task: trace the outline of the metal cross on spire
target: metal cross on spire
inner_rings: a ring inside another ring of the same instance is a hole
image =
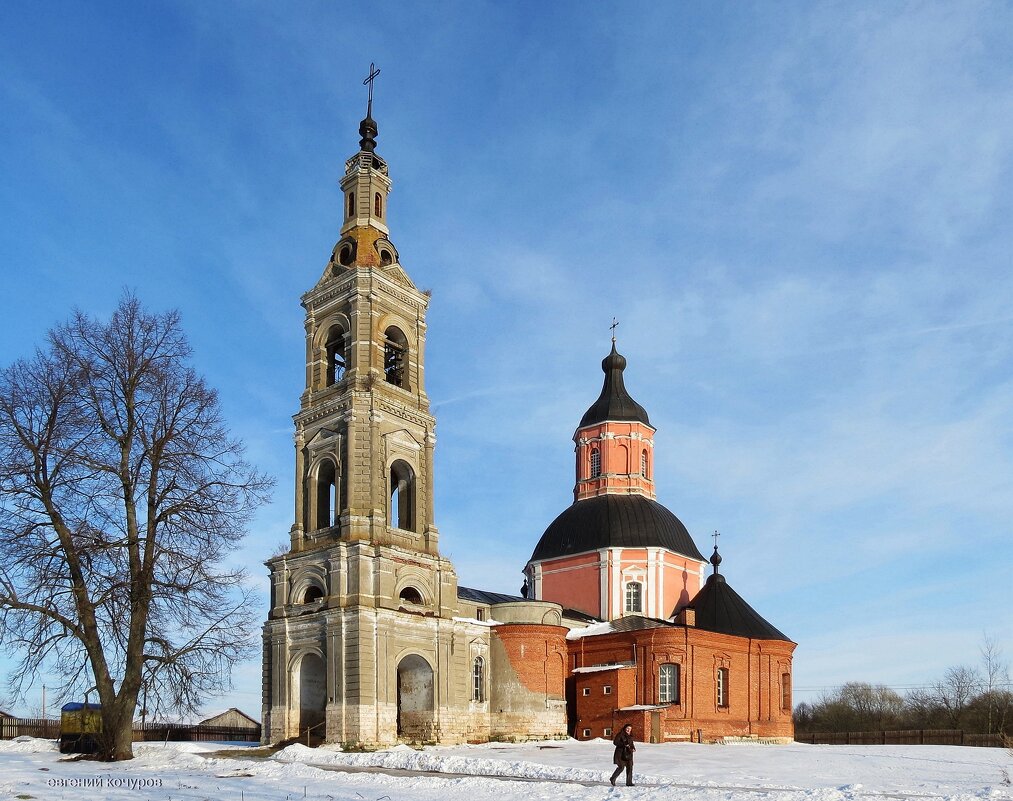
[[[371,117],[371,109],[373,94],[373,84],[375,80],[380,73],[380,69],[375,67],[375,64],[371,62],[369,70],[369,74],[365,80],[364,78],[363,85],[368,85],[368,94],[367,117]]]
[[[612,339],[613,345],[616,341],[615,330],[619,324],[619,323],[615,317],[613,317],[612,325],[609,327],[612,331]]]
[[[715,550],[717,550],[718,544],[718,539],[720,535],[719,531],[715,530],[712,536],[712,537],[714,541],[714,546]]]

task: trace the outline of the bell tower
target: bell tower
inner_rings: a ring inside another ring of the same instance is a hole
[[[347,160],[340,184],[344,199],[340,237],[319,282],[303,296],[306,337],[306,385],[296,423],[296,506],[291,545],[298,552],[333,540],[395,546],[436,555],[438,535],[433,518],[432,472],[435,424],[424,387],[425,314],[430,297],[418,290],[401,266],[387,226],[387,201],[392,186],[386,162],[375,152],[377,125],[371,116],[371,104],[360,126],[360,150]]]
[[[457,576],[450,561],[440,555],[433,506],[433,460],[436,427],[425,390],[426,313],[430,294],[419,290],[403,268],[389,233],[387,204],[392,185],[386,161],[376,151],[377,125],[372,116],[372,80],[379,71],[371,68],[369,105],[359,128],[359,150],[344,163],[340,234],[320,278],[301,300],[305,313],[305,386],[294,421],[295,467],[294,517],[288,550],[266,562],[271,574],[271,608],[264,632],[264,737],[271,743],[295,736],[313,741],[380,743],[440,740],[473,726],[467,690],[472,661],[488,651],[488,628],[478,637],[459,632]]]

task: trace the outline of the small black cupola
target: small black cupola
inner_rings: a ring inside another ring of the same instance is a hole
[[[649,414],[629,394],[624,385],[623,372],[627,364],[626,359],[616,350],[614,338],[611,351],[602,362],[602,367],[605,377],[601,394],[595,402],[585,413],[580,421],[579,429],[607,421],[638,421],[650,427]]]

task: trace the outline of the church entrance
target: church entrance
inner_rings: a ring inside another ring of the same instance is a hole
[[[397,733],[399,739],[417,742],[427,742],[435,739],[434,726],[434,689],[433,670],[426,660],[418,655],[412,654],[403,658],[397,666]]]
[[[298,672],[298,696],[299,702],[298,735],[302,742],[318,743],[323,741],[325,736],[324,726],[326,702],[326,677],[324,660],[316,654],[310,653],[303,656],[299,663]]]

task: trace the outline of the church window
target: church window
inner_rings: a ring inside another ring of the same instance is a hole
[[[304,592],[302,603],[307,604],[320,599],[323,598],[324,594],[321,588],[315,585],[313,585],[306,589],[305,594]]]
[[[415,476],[411,466],[402,460],[397,460],[390,467],[390,525],[395,528],[410,531],[415,531],[414,507],[415,503]]]
[[[625,594],[625,611],[629,613],[641,613],[643,609],[643,586],[640,582],[633,581],[626,583]]]
[[[374,200],[374,215],[379,218],[382,218],[382,197],[380,193],[375,193]]]
[[[472,700],[478,702],[485,702],[485,663],[483,657],[476,657],[473,664],[473,677]]]
[[[355,216],[355,193],[351,191],[348,195],[348,200],[347,217],[350,218]]]
[[[679,704],[679,676],[680,666],[677,664],[662,664],[659,669],[658,699],[658,703],[668,703]]]
[[[389,250],[384,249],[380,251],[380,262],[382,266],[387,266],[393,263],[393,258]]]
[[[423,605],[423,599],[419,590],[411,586],[406,586],[399,594],[399,599],[407,603],[415,605]]]
[[[406,368],[408,347],[406,336],[397,328],[392,326],[385,331],[384,354],[384,366],[385,380],[389,383],[402,388],[408,389]]]
[[[722,667],[717,670],[716,685],[717,707],[727,708],[729,705],[729,696],[728,698],[729,687],[728,676],[729,672],[727,668]]]
[[[641,454],[641,476],[645,478],[647,477],[648,461],[647,452],[645,449]]]
[[[327,363],[326,374],[326,386],[331,386],[343,378],[346,367],[345,347],[346,339],[343,329],[339,325],[334,325],[329,329],[325,346]]]
[[[353,263],[354,249],[352,243],[344,243],[339,250],[338,259],[339,263],[345,266],[349,266]]]
[[[476,609],[476,620],[481,621],[485,621],[485,610],[480,608]]]
[[[792,707],[791,694],[791,674],[786,672],[781,675],[781,710],[785,712],[791,712]]]
[[[599,477],[601,474],[601,454],[599,448],[592,448],[590,455],[591,477]]]
[[[335,463],[328,459],[324,459],[317,468],[315,485],[316,491],[316,515],[311,524],[313,529],[321,529],[335,526],[338,506],[336,474]]]

